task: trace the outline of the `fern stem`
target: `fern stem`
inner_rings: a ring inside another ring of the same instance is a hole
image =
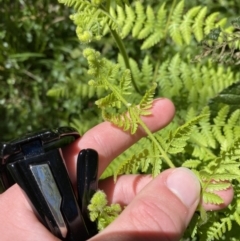
[[[117,45],[119,50],[123,57],[125,64],[126,68],[130,70],[131,70],[130,66],[129,59],[125,46],[122,40],[116,31],[114,30],[109,26],[109,29]],[[101,8],[105,13],[109,15],[110,3],[110,1],[107,1],[107,3],[106,8],[102,6]],[[141,93],[137,85],[135,80],[134,79],[132,75],[132,83],[135,90],[137,92],[140,94],[142,94]]]
[[[172,168],[175,167],[175,166],[169,158],[167,154],[162,148],[159,143],[153,135],[152,133],[146,125],[142,120],[140,116],[138,115],[135,116],[135,117],[140,125],[146,133],[151,140],[155,143],[159,150],[163,158],[168,166]],[[108,82],[106,82],[106,83],[111,90],[118,99],[128,108],[129,108],[129,104],[124,98],[116,89],[113,85]]]
[[[166,163],[169,167],[174,168],[175,166],[169,158],[167,154],[160,145],[158,141],[156,139],[152,133],[146,125],[138,115],[138,121],[141,126],[148,135],[149,138],[155,143],[159,150],[162,155],[162,156]]]
[[[113,31],[110,27],[110,31],[113,37],[114,38],[119,49],[121,54],[122,54],[125,64],[126,68],[130,70],[131,70],[129,60],[129,58],[124,45],[122,40],[114,29]],[[137,93],[141,94],[139,89],[137,85],[135,80],[134,79],[132,75],[132,82],[133,86]]]

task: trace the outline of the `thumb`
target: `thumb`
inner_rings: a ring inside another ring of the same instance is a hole
[[[180,240],[194,213],[200,200],[200,184],[197,178],[189,169],[183,168],[178,168],[165,171],[155,178],[140,191],[130,204],[126,208],[118,218],[103,231],[91,240],[105,240],[110,237],[113,241],[148,240],[161,240],[176,241]]]

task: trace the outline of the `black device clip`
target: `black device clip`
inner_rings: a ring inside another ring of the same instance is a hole
[[[80,137],[78,133],[74,128],[68,127],[61,127],[55,130],[46,130],[35,133],[28,134],[23,137],[10,142],[0,143],[0,179],[4,188],[7,189],[16,183],[21,187],[32,206],[34,211],[41,222],[56,236],[62,240],[70,241],[85,240],[91,237],[97,233],[96,224],[90,221],[87,208],[92,196],[97,189],[98,153],[92,149],[85,149],[80,151],[77,160],[77,195],[75,195],[74,189],[70,180],[60,148],[69,144]]]

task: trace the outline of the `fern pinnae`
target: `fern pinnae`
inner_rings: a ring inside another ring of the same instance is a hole
[[[209,203],[219,205],[219,204],[223,204],[224,202],[222,198],[218,195],[212,192],[210,192],[204,191],[202,196],[204,203]]]
[[[96,102],[95,100],[95,104],[100,108],[104,108],[110,105],[112,107],[116,107],[120,108],[121,107],[121,103],[120,101],[116,99],[115,95],[112,93],[110,93],[110,94],[102,98],[97,100]],[[110,103],[112,104],[109,104]]]
[[[152,82],[151,79],[153,75],[153,67],[149,60],[149,58],[150,57],[146,56],[143,61],[142,64],[141,73],[142,71],[142,78],[141,82],[146,85],[147,83]]]
[[[139,82],[139,80],[143,79],[142,78],[142,74],[137,63],[134,59],[130,58],[129,61],[132,75],[135,80]]]
[[[206,18],[206,25],[204,29],[204,31],[205,35],[209,34],[211,30],[215,28],[217,21],[217,17],[219,16],[219,12],[215,12],[211,14]]]
[[[204,37],[203,28],[204,18],[206,17],[207,11],[207,7],[203,7],[205,8],[202,8],[196,17],[193,25],[193,31],[194,35],[198,42],[200,42],[203,38]]]
[[[135,25],[133,26],[132,33],[133,37],[137,37],[142,28],[145,21],[144,8],[140,1],[136,1],[135,4],[135,11],[137,16],[135,21]]]
[[[205,191],[213,192],[225,190],[229,189],[231,187],[231,183],[225,182],[219,182],[217,183],[211,183],[207,186],[207,190]]]
[[[122,7],[117,5],[117,8],[116,9],[118,18],[117,19],[118,25],[122,28],[124,25],[126,17],[126,15],[123,8]]]
[[[152,27],[152,31],[147,34],[143,37],[141,34],[143,33],[141,32],[140,31],[138,38],[141,39],[146,38],[143,43],[141,47],[141,49],[147,49],[151,47],[160,41],[164,36],[164,28],[166,21],[166,16],[167,12],[165,8],[165,4],[164,2],[158,11],[157,16],[157,18],[153,21],[149,22],[148,25],[152,24],[151,29]],[[153,30],[154,28],[154,32]]]
[[[185,14],[182,22],[180,26],[180,28],[182,35],[184,41],[188,44],[190,43],[192,36],[192,27],[191,27],[194,21],[194,18],[198,13],[201,8],[202,7],[198,6],[191,9]]]
[[[171,60],[168,67],[169,73],[169,78],[172,84],[171,92],[172,94],[180,92],[181,89],[183,85],[182,81],[180,77],[180,71],[179,67],[181,62],[179,54],[176,54]]]
[[[215,239],[219,240],[227,230],[230,231],[232,227],[232,224],[230,219],[228,218],[223,218],[222,217],[221,222],[214,222],[213,226],[209,228],[208,232],[207,233],[207,241],[215,240]]]
[[[139,39],[143,39],[147,37],[148,35],[149,37],[149,34],[153,32],[154,28],[152,27],[154,27],[155,19],[155,15],[153,9],[149,6],[147,6],[146,13],[146,15],[147,19],[143,29],[140,32],[138,36]]]
[[[165,150],[167,152],[176,154],[177,153],[182,152],[184,148],[187,144],[188,139],[189,140],[193,126],[197,124],[201,119],[201,118],[205,117],[204,115],[202,116],[198,116],[181,126],[173,133],[172,134],[170,133],[169,139],[167,143],[168,143]]]
[[[182,19],[181,19],[184,7],[184,0],[183,0],[179,2],[175,8],[171,17],[172,20],[170,26],[169,24],[169,29],[170,35],[175,43],[181,45],[182,45],[183,42],[180,28],[181,22]]]
[[[135,13],[132,7],[131,7],[127,5],[125,5],[126,15],[125,24],[122,29],[121,32],[122,39],[123,38],[125,38],[131,31],[133,27],[135,19]]]
[[[192,169],[196,169],[201,163],[201,161],[196,159],[189,159],[191,160],[187,160],[181,164],[183,165],[181,166]]]
[[[187,67],[189,67],[189,63],[181,61],[179,68],[183,70],[180,75],[181,79],[184,81],[184,85],[187,90],[190,90],[192,88],[193,84],[193,79],[191,75],[192,73],[190,68]]]
[[[145,92],[145,94],[142,98],[139,104],[140,109],[141,111],[141,115],[148,115],[152,113],[148,111],[150,110],[148,109],[150,109],[152,105],[155,92],[155,90],[157,86],[156,82],[155,84],[154,82],[151,87]],[[146,111],[148,112],[145,112]]]
[[[153,142],[152,148],[150,150],[149,156],[151,160],[152,168],[152,173],[153,177],[155,177],[160,173],[162,164],[162,159],[159,152],[158,146],[154,143]]]

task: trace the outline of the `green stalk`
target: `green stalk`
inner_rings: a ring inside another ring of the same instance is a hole
[[[126,68],[129,68],[127,69],[131,70],[129,61],[129,57],[126,51],[125,45],[124,44],[122,40],[118,34],[115,30],[111,29],[111,27],[109,27],[111,33],[117,45],[120,52],[123,57]],[[110,1],[107,1],[107,6],[105,7],[101,6],[101,10],[111,18],[111,16],[109,14],[110,5]],[[137,85],[135,80],[134,79],[132,75],[132,83],[135,90],[137,92],[140,94],[141,94],[139,89]]]
[[[122,54],[125,64],[126,68],[129,68],[127,69],[131,70],[129,60],[129,58],[124,45],[122,40],[119,36],[115,30],[112,30],[110,27],[110,31],[119,49],[121,54]],[[139,89],[137,85],[135,80],[134,79],[132,75],[132,83],[135,90],[140,94],[141,94]]]
[[[153,134],[142,120],[138,115],[138,121],[141,126],[147,134],[150,139],[155,143],[159,150],[163,158],[167,164],[170,168],[174,168],[175,166],[169,158],[167,154],[162,148],[159,143],[156,139]]]
[[[155,143],[161,154],[166,163],[170,168],[174,168],[175,167],[171,160],[169,158],[167,154],[163,149],[159,143],[156,139],[153,134],[142,120],[140,117],[141,116],[136,115],[136,118],[138,122],[143,129],[151,140],[152,140],[153,143]],[[108,82],[108,86],[117,98],[128,108],[129,108],[129,104],[128,103],[116,88],[116,87]]]

